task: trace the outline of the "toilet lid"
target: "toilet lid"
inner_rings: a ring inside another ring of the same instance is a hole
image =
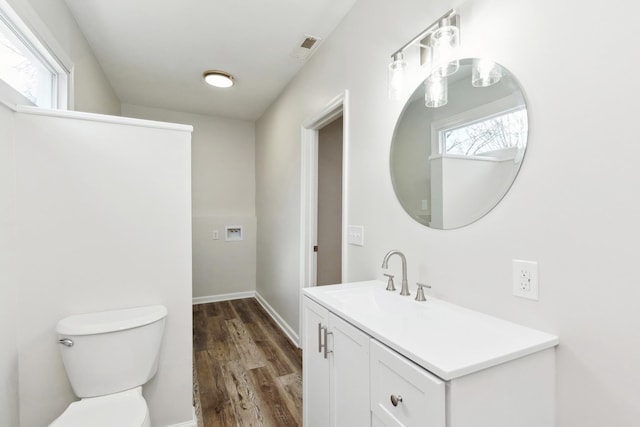
[[[148,409],[144,398],[138,393],[123,392],[115,394],[91,398],[86,398],[71,404],[49,427],[112,427],[116,426],[121,427],[140,427],[144,425],[148,417]]]

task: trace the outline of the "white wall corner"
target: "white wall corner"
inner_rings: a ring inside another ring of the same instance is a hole
[[[266,300],[256,291],[255,298],[260,304],[267,312],[281,329],[289,339],[296,347],[300,348],[300,342],[299,335],[295,331],[277,312],[274,308],[270,306]]]

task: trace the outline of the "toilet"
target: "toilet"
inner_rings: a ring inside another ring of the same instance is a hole
[[[73,390],[80,400],[72,403],[49,427],[150,427],[148,407],[142,393],[142,386],[154,376],[157,370],[159,353],[167,311],[163,305],[141,307],[76,315],[59,320],[56,328],[63,362]]]

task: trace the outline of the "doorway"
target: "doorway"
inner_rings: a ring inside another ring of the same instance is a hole
[[[335,120],[318,130],[317,183],[317,198],[316,211],[317,219],[316,244],[313,248],[316,252],[316,285],[319,286],[340,283],[342,279],[342,187],[343,157],[343,117],[339,116]]]
[[[348,155],[348,92],[346,91],[334,99],[322,110],[303,123],[301,139],[301,177],[300,284],[301,288],[325,284],[344,282],[347,275],[346,235],[348,174],[347,175]],[[323,195],[323,188],[327,183],[331,188],[331,202],[325,202],[327,195]],[[323,165],[321,157],[330,157],[330,165]],[[329,242],[324,241],[329,236],[326,228],[331,229]],[[321,146],[330,139],[334,141]],[[325,269],[326,262],[332,266]],[[324,274],[330,270],[330,275]]]

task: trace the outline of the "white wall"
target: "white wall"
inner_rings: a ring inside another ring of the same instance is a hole
[[[439,198],[432,198],[432,220],[431,224],[438,228],[450,229],[469,224],[480,218],[492,209],[500,200],[512,184],[515,174],[514,168],[518,168],[520,164],[514,164],[514,159],[500,160],[478,157],[444,155],[431,159],[433,173],[431,177],[431,185],[434,194],[439,193]]]
[[[0,314],[0,340],[2,347],[0,354],[0,426],[15,427],[19,425],[20,412],[25,412],[25,407],[30,408],[22,425],[28,425],[32,418],[42,416],[33,400],[19,403],[19,381],[26,381],[37,382],[39,378],[27,370],[19,380],[19,348],[18,335],[21,331],[18,316],[28,312],[33,317],[47,322],[52,319],[31,310],[31,302],[22,307],[18,292],[20,286],[18,277],[15,233],[17,224],[16,211],[16,174],[14,148],[15,123],[14,125],[14,111],[0,104],[0,237]],[[56,52],[74,63],[75,89],[72,93],[71,103],[76,110],[114,114],[120,114],[120,103],[65,4],[62,0],[49,1],[9,0],[11,5],[32,29],[46,44],[57,48]],[[23,102],[12,98],[12,94],[3,90],[1,96],[7,102]],[[49,402],[49,395],[40,402]],[[17,136],[18,146],[23,141]]]
[[[186,123],[193,126],[192,145],[193,239],[193,298],[203,298],[251,291],[255,291],[256,251],[255,181],[255,126],[253,122],[179,112],[147,107],[122,104],[122,114],[131,117]],[[224,237],[225,226],[243,225],[244,240],[240,242],[225,242]],[[220,239],[212,240],[212,230],[218,230]]]
[[[16,196],[15,191],[15,159],[13,151],[14,137],[14,112],[0,103],[0,182],[0,340],[2,347],[0,354],[0,425],[10,427],[17,426],[19,413],[18,400],[18,349],[16,333],[17,299],[16,300],[17,285],[14,234],[16,222],[15,211]]]
[[[74,87],[72,99],[74,105],[72,109],[79,111],[116,115],[120,115],[120,102],[77,24],[63,0],[8,0],[15,10],[40,37],[44,37],[45,44],[53,45],[62,50],[63,54],[73,62]]]
[[[403,122],[407,125],[402,125],[395,129],[395,143],[390,153],[392,160],[391,167],[393,171],[393,184],[395,189],[400,195],[404,208],[411,217],[427,223],[431,220],[431,216],[435,209],[431,192],[432,176],[430,157],[433,153],[431,149],[431,119],[433,115],[431,108],[427,109],[424,105],[424,93],[417,100],[409,104],[403,114]],[[428,209],[422,209],[422,200],[427,200]]]
[[[424,280],[433,286],[432,294],[450,301],[560,335],[561,343],[557,351],[557,426],[564,427],[632,426],[640,419],[638,385],[640,381],[640,341],[637,303],[640,298],[640,281],[637,271],[640,206],[637,196],[640,178],[636,99],[640,89],[636,70],[640,54],[633,44],[640,36],[637,27],[640,5],[619,0],[609,2],[476,0],[461,5],[450,2],[360,0],[342,23],[257,124],[257,208],[260,225],[258,237],[258,290],[294,330],[298,325],[299,277],[300,125],[338,94],[349,89],[349,223],[365,225],[365,247],[349,246],[348,280],[381,277],[380,262],[387,249],[399,248],[407,254],[410,284]],[[452,6],[459,6],[466,55],[491,57],[506,66],[519,80],[527,96],[530,119],[530,141],[522,168],[511,191],[489,215],[463,229],[443,231],[423,227],[406,216],[395,197],[389,176],[388,157],[393,127],[402,106],[387,99],[386,70],[390,54]],[[511,296],[511,260],[517,257],[540,262],[540,302],[521,299]],[[556,26],[554,18],[569,18]]]
[[[191,256],[190,133],[187,127],[169,130],[126,124],[116,124],[90,120],[17,113],[15,117],[16,130],[17,214],[18,315],[16,321],[19,349],[20,414],[22,427],[47,426],[74,398],[60,358],[55,329],[58,320],[71,314],[163,303],[169,311],[161,353],[158,374],[143,389],[150,408],[153,426],[165,426],[192,420],[191,371]]]

